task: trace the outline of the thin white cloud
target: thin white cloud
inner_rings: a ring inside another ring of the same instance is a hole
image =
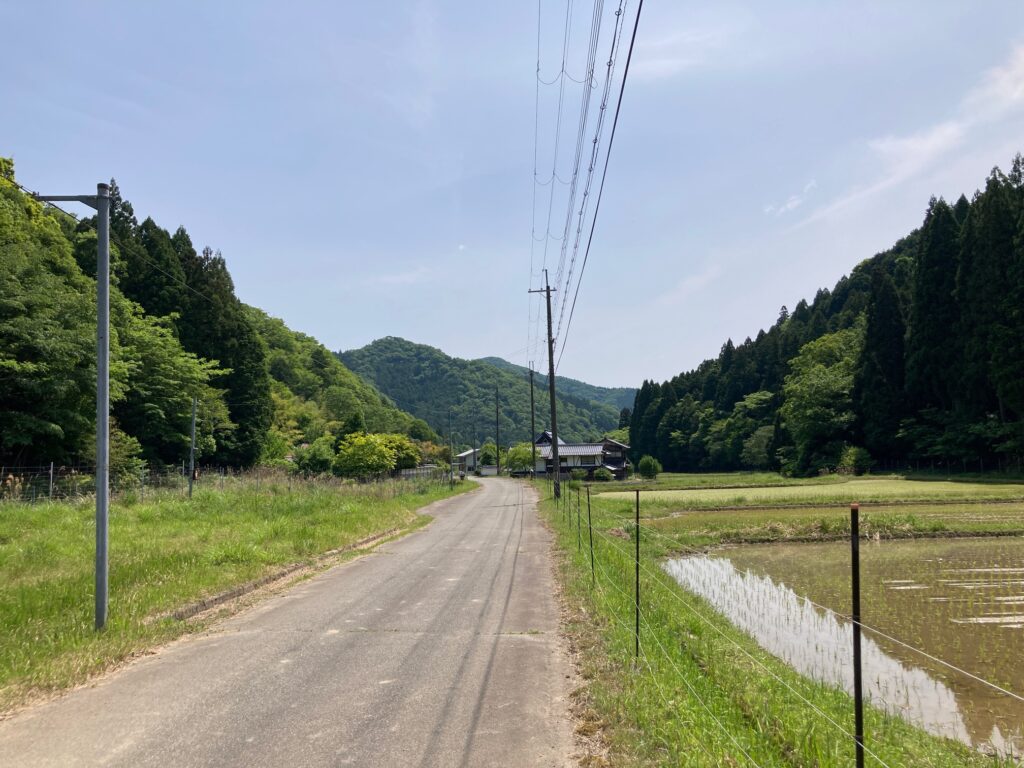
[[[800,226],[825,218],[853,204],[935,168],[941,160],[965,143],[974,130],[997,121],[1024,106],[1024,44],[1015,48],[1006,62],[985,72],[979,83],[961,98],[954,117],[905,136],[888,135],[871,140],[866,144],[880,166],[880,175],[873,183],[852,188],[838,198],[813,213],[796,226]]]
[[[981,83],[967,94],[962,103],[962,111],[975,116],[975,120],[991,121],[1000,117],[1024,104],[1024,44],[1015,49],[1006,63],[990,70],[984,76]]]
[[[816,181],[812,179],[804,187],[802,192],[791,195],[781,204],[777,205],[769,204],[764,206],[763,210],[765,214],[772,215],[778,217],[790,212],[801,206],[805,201],[810,193],[817,187]]]
[[[885,164],[889,170],[889,175],[897,180],[908,178],[929,167],[939,158],[956,147],[962,142],[969,126],[963,121],[952,120],[943,122],[909,136],[888,136],[875,139],[869,142],[869,147]]]
[[[669,290],[657,296],[654,303],[663,306],[673,306],[678,305],[715,281],[723,273],[720,264],[712,263],[707,265],[698,273],[685,277]]]
[[[660,39],[648,42],[640,49],[631,69],[631,74],[638,78],[655,80],[672,77],[685,72],[702,67],[709,63],[719,51],[723,49],[732,36],[730,30],[723,28],[716,29],[694,29],[681,31]]]
[[[711,7],[694,15],[691,11],[685,18],[663,19],[660,35],[649,38],[645,35],[642,44],[638,43],[629,76],[644,80],[660,80],[674,77],[695,70],[724,63],[733,64],[749,55],[749,49],[740,39],[753,25],[753,17],[748,11],[732,8]]]

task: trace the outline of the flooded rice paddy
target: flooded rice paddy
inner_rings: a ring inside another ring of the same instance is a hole
[[[993,538],[866,542],[861,545],[862,623],[1019,695],[1024,695],[1024,538]],[[744,545],[708,555],[670,560],[663,567],[685,588],[705,598],[737,626],[754,637],[760,645],[807,676],[852,691],[852,630],[846,617],[850,611],[850,558],[849,543]],[[899,715],[932,733],[958,739],[983,750],[1018,756],[1024,754],[1024,703],[867,629],[862,647],[865,691],[874,705]]]

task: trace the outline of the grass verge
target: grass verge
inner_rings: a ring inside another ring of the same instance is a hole
[[[477,486],[464,482],[451,491],[445,484],[410,480],[382,486],[323,486],[295,481],[251,484],[224,491],[199,490],[191,502],[175,494],[164,494],[143,503],[128,497],[112,505],[110,516],[110,619],[104,632],[93,631],[95,510],[91,503],[19,504],[0,505],[0,714],[26,703],[36,697],[74,686],[145,650],[206,626],[204,622],[181,622],[167,616],[177,608],[268,575],[286,565],[315,563],[317,556],[387,531],[407,532],[427,521],[416,510],[434,501]]]
[[[592,577],[587,530],[579,531],[572,516],[546,499],[540,508],[552,527],[564,556],[558,569],[569,613],[569,630],[580,652],[581,675],[588,681],[588,700],[603,728],[609,764],[619,766],[685,765],[690,766],[850,766],[853,762],[853,707],[851,698],[840,690],[810,681],[767,653],[696,596],[682,589],[659,566],[660,548],[643,541],[641,567],[641,654],[634,660],[634,568],[630,526],[625,524],[617,502],[594,498],[594,568]],[[980,754],[959,743],[934,737],[892,716],[869,707],[866,717],[867,764],[893,766],[997,766],[1013,764]],[[586,529],[586,502],[581,506]]]

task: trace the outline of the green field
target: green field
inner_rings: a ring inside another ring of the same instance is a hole
[[[93,631],[94,508],[91,503],[20,504],[11,502],[0,504],[0,713],[42,694],[75,685],[151,647],[202,627],[203,622],[184,622],[165,617],[168,611],[280,570],[283,565],[316,562],[317,556],[381,533],[407,531],[427,521],[415,511],[433,501],[475,486],[464,482],[453,491],[446,485],[423,481],[364,485],[325,485],[283,480],[276,482],[242,483],[223,491],[199,490],[191,502],[176,493],[165,493],[141,503],[128,496],[112,505],[110,520],[110,619],[105,631]]]
[[[683,589],[659,567],[665,556],[732,543],[825,540],[849,537],[849,501],[870,499],[861,516],[865,536],[894,537],[1024,534],[1024,486],[986,483],[934,482],[879,478],[784,486],[776,484],[742,490],[714,488],[724,477],[716,474],[692,491],[664,490],[641,493],[641,655],[633,660],[633,536],[634,494],[614,492],[591,496],[596,560],[592,582],[585,491],[580,498],[582,530],[577,530],[575,487],[567,488],[570,504],[541,504],[565,554],[560,571],[570,615],[569,627],[587,684],[579,717],[602,736],[608,755],[594,758],[592,764],[635,766],[673,765],[852,766],[852,699],[840,690],[808,680],[766,652],[696,595]],[[953,741],[937,738],[881,711],[868,708],[867,746],[889,766],[1008,765]]]
[[[1024,501],[1024,483],[995,483],[941,480],[917,480],[891,476],[854,478],[828,483],[815,482],[798,485],[773,484],[764,486],[696,487],[685,489],[641,490],[644,515],[661,515],[683,510],[740,508],[757,506],[776,507],[806,505],[848,505],[855,501],[863,504],[936,503],[994,501]],[[632,491],[609,491],[596,487],[592,490],[606,500],[632,501],[635,495]]]
[[[756,471],[739,471],[723,473],[671,473],[663,472],[653,479],[643,479],[638,476],[628,480],[607,482],[598,485],[602,492],[633,490],[662,490],[716,488],[731,488],[777,486],[825,485],[847,482],[850,478],[839,475],[826,475],[808,478],[795,478],[782,475],[776,472]]]

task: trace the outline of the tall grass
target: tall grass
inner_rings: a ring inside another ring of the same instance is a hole
[[[223,492],[211,483],[197,489],[191,501],[172,491],[148,495],[145,501],[126,493],[112,506],[110,516],[110,619],[105,631],[93,631],[95,514],[90,499],[74,503],[28,504],[9,502],[0,505],[0,712],[22,703],[33,695],[73,685],[153,645],[163,642],[201,626],[160,617],[183,605],[271,573],[287,564],[312,562],[320,554],[386,531],[411,529],[424,520],[415,513],[417,508],[462,489],[427,481],[404,481],[366,485],[320,484],[282,478],[231,483]]]

